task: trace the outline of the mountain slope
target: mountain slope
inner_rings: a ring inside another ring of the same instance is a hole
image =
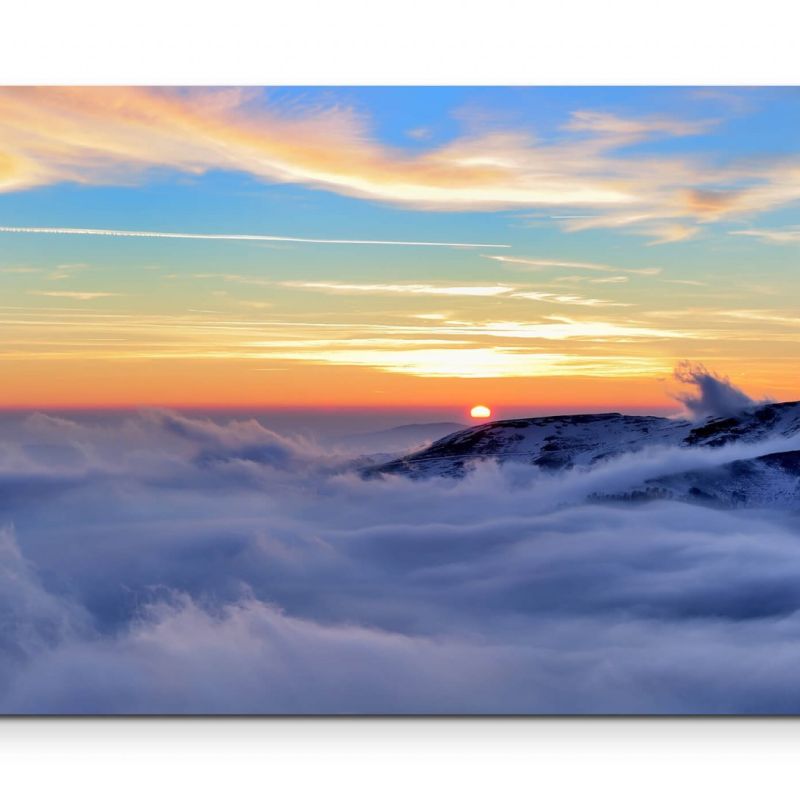
[[[651,416],[634,416],[615,413],[554,416],[492,422],[446,436],[426,448],[371,469],[368,475],[398,474],[422,478],[441,476],[457,478],[463,476],[472,463],[488,459],[525,463],[547,470],[559,470],[591,466],[613,457],[654,446],[703,447],[718,447],[736,442],[754,442],[774,437],[788,437],[800,432],[800,402],[765,404],[732,417],[708,419],[696,425],[688,421]]]
[[[590,499],[598,500],[637,501],[665,499],[699,503],[720,507],[769,507],[800,511],[800,450],[773,453],[750,459],[740,459],[715,467],[672,474],[648,480],[626,492],[603,495],[593,495]]]
[[[800,401],[765,404],[746,411],[736,416],[710,419],[694,428],[686,441],[686,445],[720,446],[736,442],[755,442],[774,436],[788,437],[800,432]]]

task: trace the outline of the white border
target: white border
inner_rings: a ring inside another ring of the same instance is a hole
[[[110,4],[105,0],[30,0],[8,4],[3,8],[0,83],[205,84],[287,85],[388,84],[797,84],[800,80],[796,45],[800,7],[790,0],[672,0],[660,3],[630,0],[406,0],[402,3],[377,0],[288,0],[284,2],[229,0],[219,4],[197,0],[148,0]]]
[[[219,3],[155,0],[110,4],[105,0],[31,1],[3,9],[0,83],[329,85],[344,84],[800,84],[800,61],[797,57],[798,5],[786,1],[681,0],[659,3],[630,0],[536,2],[532,0],[432,0],[398,3],[359,0]],[[289,720],[7,720],[0,723],[0,760],[4,796],[105,798],[302,797],[392,798],[583,797],[643,798],[783,796],[794,783],[798,728],[792,720],[466,720]]]
[[[0,758],[4,797],[15,798],[39,797],[188,799],[266,797],[281,798],[414,799],[525,798],[594,798],[635,799],[783,797],[795,783],[798,728],[793,720],[528,720],[296,720],[184,720],[8,720],[0,724]]]

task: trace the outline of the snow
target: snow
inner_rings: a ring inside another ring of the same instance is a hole
[[[412,454],[364,470],[370,476],[397,474],[415,478],[449,477],[459,479],[478,462],[488,460],[504,463],[528,464],[548,473],[574,469],[589,470],[612,459],[651,448],[720,448],[731,451],[730,462],[697,470],[671,473],[665,459],[665,474],[631,486],[629,491],[608,495],[607,499],[635,500],[664,498],[729,506],[777,504],[800,509],[800,463],[784,440],[800,433],[800,402],[764,404],[744,411],[733,417],[708,418],[700,422],[660,417],[626,415],[615,413],[553,416],[492,422],[453,433]],[[774,440],[774,451],[749,459],[739,459],[730,445],[741,445]]]

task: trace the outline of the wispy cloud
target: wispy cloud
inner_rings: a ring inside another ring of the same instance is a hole
[[[127,183],[146,177],[148,170],[167,168],[195,176],[210,170],[241,171],[270,182],[292,182],[353,196],[416,208],[451,210],[498,209],[540,209],[564,218],[565,230],[600,226],[627,228],[665,242],[681,241],[705,223],[766,210],[797,201],[800,196],[797,155],[716,163],[707,156],[632,152],[629,146],[662,137],[687,137],[707,132],[716,121],[659,116],[621,117],[595,109],[576,109],[554,137],[539,139],[531,129],[513,130],[487,121],[480,133],[466,133],[443,144],[421,145],[410,152],[380,142],[368,117],[341,104],[287,109],[253,89],[187,90],[120,87],[11,87],[0,90],[0,192],[69,181],[85,184]]]
[[[31,291],[29,294],[42,296],[64,298],[84,301],[107,297],[122,296],[121,294],[112,292],[73,291]]]
[[[352,283],[286,281],[279,284],[285,287],[348,294],[356,293],[373,294],[408,294],[412,295],[493,297],[501,295],[508,295],[514,291],[514,287],[500,284],[492,285],[456,285],[452,286],[428,284]]]
[[[554,268],[576,269],[594,271],[623,273],[648,276],[659,275],[661,268],[652,267],[633,269],[618,267],[602,263],[540,258],[529,258],[505,256],[485,255],[484,257],[497,261],[535,270]]]
[[[282,353],[269,356],[276,359],[370,367],[387,372],[405,374],[429,378],[462,378],[466,379],[589,375],[607,377],[623,377],[668,374],[669,363],[658,358],[613,356],[579,356],[562,353],[541,353],[521,352],[511,348],[449,348],[405,348],[400,352],[382,349],[337,349],[315,352]]]
[[[699,234],[701,229],[697,226],[680,223],[672,223],[670,224],[664,224],[654,225],[646,229],[647,235],[651,237],[650,245],[655,245],[672,243],[684,241],[693,238]]]
[[[275,282],[267,278],[263,278],[256,276],[251,276],[234,273],[218,273],[192,273],[185,275],[178,273],[172,273],[164,276],[165,279],[171,280],[183,277],[188,277],[192,279],[205,281],[208,280],[220,280],[231,283],[265,287],[275,286]]]
[[[639,119],[623,118],[610,113],[594,111],[576,111],[572,113],[570,121],[563,126],[565,130],[597,133],[621,137],[625,141],[655,134],[670,136],[688,136],[704,133],[718,124],[718,120],[684,120],[667,117],[644,117]]]
[[[599,278],[589,279],[589,282],[597,284],[616,284],[625,283],[629,281],[629,277],[625,275],[620,275],[616,276],[611,276],[603,278]]]
[[[71,278],[75,272],[83,271],[89,267],[84,264],[61,264],[54,268],[47,277],[48,280],[65,280]]]
[[[394,294],[471,297],[499,297],[530,300],[542,302],[590,306],[623,306],[627,304],[569,294],[535,290],[503,284],[483,285],[396,284],[374,283],[357,283],[286,281],[279,285],[290,288],[345,294],[361,293],[368,294]]]
[[[609,306],[622,307],[631,305],[627,303],[617,302],[594,298],[589,298],[578,295],[557,294],[552,292],[534,291],[519,291],[510,295],[511,297],[551,303],[555,303],[594,307],[597,306]]]
[[[466,137],[411,155],[377,142],[364,116],[340,105],[298,112],[267,102],[257,90],[180,90],[127,87],[79,87],[11,88],[0,91],[1,187],[8,191],[68,180],[84,183],[114,183],[162,166],[196,175],[211,169],[240,170],[270,181],[305,183],[353,196],[433,208],[492,208],[546,205],[617,205],[635,201],[636,193],[624,181],[609,179],[579,167],[554,175],[552,165],[559,148],[536,146],[528,133],[494,132],[478,138]],[[590,157],[596,150],[576,142],[574,155]]]
[[[181,233],[173,232],[143,231],[102,229],[66,228],[24,227],[0,226],[0,233],[99,236],[140,238],[251,241],[273,241],[314,244],[373,245],[417,246],[459,248],[509,248],[508,244],[499,244],[407,241],[309,238],[254,234]]]
[[[800,227],[789,227],[782,229],[751,229],[732,231],[728,232],[732,235],[755,237],[767,242],[781,244],[785,244],[800,243]]]
[[[460,297],[434,296],[446,308],[415,308],[414,296],[408,296],[409,303],[387,303],[390,311],[324,316],[309,314],[304,303],[296,314],[234,306],[208,313],[214,307],[198,305],[169,313],[113,311],[101,299],[84,302],[74,296],[38,307],[3,308],[4,337],[0,347],[0,358],[8,365],[45,362],[62,371],[79,361],[101,376],[104,364],[159,364],[167,372],[171,363],[183,362],[198,375],[217,375],[215,364],[225,364],[225,375],[243,374],[257,368],[287,367],[298,374],[307,366],[336,365],[361,369],[359,381],[382,380],[368,371],[436,378],[609,377],[670,376],[676,353],[703,355],[712,351],[719,362],[746,362],[749,370],[791,371],[800,323],[791,309],[745,308],[733,309],[680,307],[653,314],[644,310],[620,315],[603,308],[549,307],[555,314],[521,300],[486,297],[464,302]],[[405,304],[422,313],[412,317]]]
[[[701,287],[708,286],[707,282],[689,279],[663,279],[663,282],[678,285],[684,285],[697,287]]]
[[[447,322],[451,329],[475,335],[516,339],[541,339],[551,341],[559,341],[571,339],[586,339],[611,342],[634,339],[667,339],[692,338],[693,334],[689,332],[651,327],[632,322],[617,323],[598,320],[583,320],[566,317],[551,317],[548,321],[538,322],[500,321],[477,323],[454,320]]]
[[[770,324],[771,325],[791,327],[800,327],[800,316],[786,316],[776,311],[768,309],[728,309],[715,312],[720,316]]]

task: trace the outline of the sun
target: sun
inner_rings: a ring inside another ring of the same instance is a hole
[[[486,418],[490,417],[492,412],[490,408],[484,405],[476,405],[470,409],[470,416],[473,418]]]

